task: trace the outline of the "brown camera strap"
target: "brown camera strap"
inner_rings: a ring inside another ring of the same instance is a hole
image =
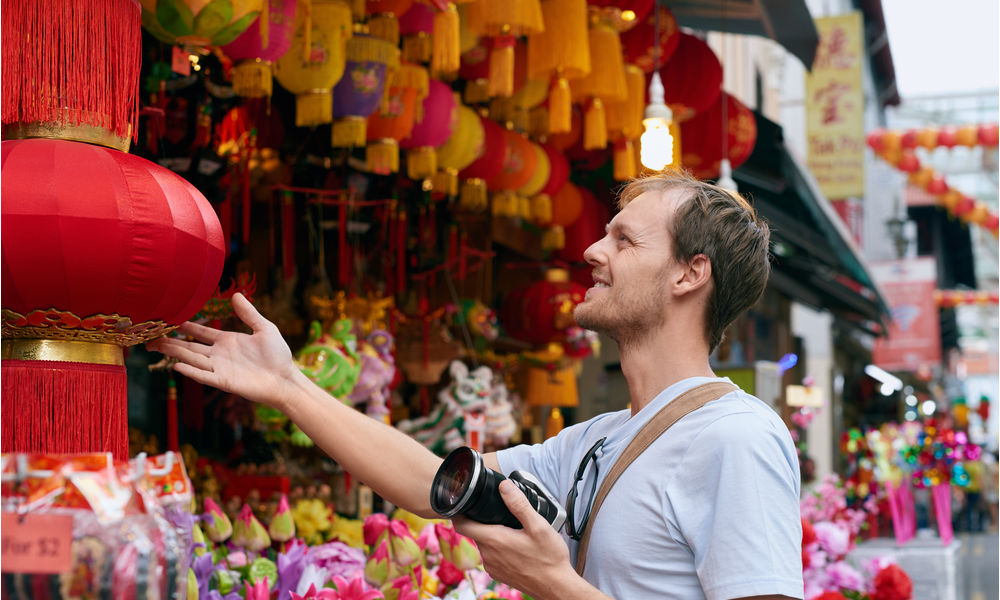
[[[587,552],[594,521],[604,500],[619,477],[634,460],[654,441],[676,422],[686,415],[700,408],[709,402],[739,389],[736,385],[724,382],[712,382],[695,387],[677,397],[656,413],[638,432],[620,456],[602,483],[596,495],[591,512],[578,548],[576,571],[582,575],[586,562]]]

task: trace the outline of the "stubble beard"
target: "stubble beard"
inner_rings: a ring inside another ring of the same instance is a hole
[[[663,323],[663,305],[666,291],[662,279],[658,278],[658,284],[648,291],[643,293],[613,297],[610,288],[608,293],[602,294],[603,298],[591,299],[577,306],[574,312],[574,318],[580,327],[598,332],[613,339],[623,351],[637,346],[654,333]]]

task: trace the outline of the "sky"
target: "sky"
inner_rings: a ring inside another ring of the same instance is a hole
[[[898,88],[905,103],[907,97],[997,89],[1000,85],[1000,2],[996,0],[882,0]]]

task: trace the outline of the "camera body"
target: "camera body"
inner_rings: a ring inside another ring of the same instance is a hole
[[[513,528],[522,528],[521,524],[508,509],[499,493],[498,486],[505,478],[501,473],[486,468],[479,453],[467,446],[457,449],[447,456],[435,476],[431,491],[431,508],[445,518],[461,516],[486,524],[500,524]],[[532,507],[548,521],[558,532],[566,521],[566,512],[554,496],[532,474],[521,471],[513,471],[508,478],[524,493]]]

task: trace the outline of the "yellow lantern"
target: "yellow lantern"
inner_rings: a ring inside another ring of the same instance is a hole
[[[346,42],[352,35],[352,15],[350,5],[334,0],[314,0],[310,11],[302,11],[297,15],[295,32],[290,49],[275,63],[275,76],[281,85],[296,96],[296,126],[307,127],[333,122],[332,88],[342,78],[346,62]]]
[[[544,31],[544,25],[540,0],[479,0],[469,4],[466,11],[467,27],[474,34],[491,38],[489,62],[489,96],[510,97],[514,92],[514,49],[516,37],[538,33]]]
[[[625,66],[619,34],[610,23],[602,20],[596,20],[589,29],[588,36],[591,53],[591,73],[585,77],[573,81],[571,86],[574,100],[588,101],[584,116],[584,150],[603,149],[607,143],[607,128],[605,103],[625,101],[628,88],[625,73]]]

